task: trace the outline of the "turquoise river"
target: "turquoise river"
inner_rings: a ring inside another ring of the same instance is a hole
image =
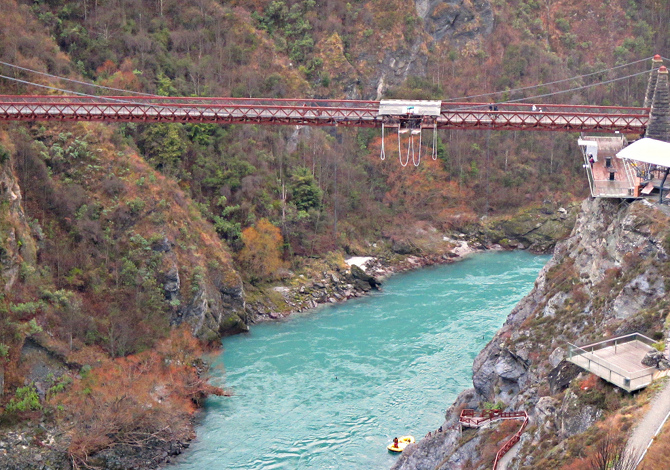
[[[479,254],[453,264],[423,269],[393,277],[385,283],[381,292],[342,304],[292,316],[284,321],[253,326],[251,333],[227,338],[223,340],[224,353],[213,360],[213,382],[233,392],[232,398],[210,398],[197,431],[199,436],[171,470],[258,469],[389,469],[397,458],[385,449],[394,436],[412,434],[418,439],[442,425],[445,410],[462,390],[471,387],[472,364],[475,357],[500,327],[515,304],[530,291],[539,271],[549,258],[518,251]]]

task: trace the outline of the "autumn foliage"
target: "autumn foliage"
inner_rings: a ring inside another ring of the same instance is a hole
[[[142,447],[191,438],[189,420],[199,403],[209,394],[224,395],[223,390],[207,384],[202,374],[203,364],[199,358],[203,351],[187,330],[182,328],[174,331],[153,350],[119,359],[105,361],[91,370],[84,369],[81,380],[77,380],[67,394],[59,394],[51,397],[50,404],[61,410],[59,414],[71,437],[68,451],[73,461],[85,464],[92,454],[114,446]]]
[[[239,254],[240,263],[245,267],[247,273],[252,281],[267,280],[276,277],[277,273],[284,265],[281,256],[281,248],[283,244],[283,238],[279,229],[266,219],[261,219],[257,224],[242,231],[242,238],[244,247]]]

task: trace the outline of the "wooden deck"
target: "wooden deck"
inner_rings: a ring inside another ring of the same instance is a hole
[[[613,338],[602,342],[580,347],[570,345],[570,361],[629,392],[646,387],[654,380],[666,375],[668,371],[661,371],[656,368],[643,365],[641,361],[647,352],[654,350],[650,344],[654,341],[641,335],[634,334],[618,338]]]

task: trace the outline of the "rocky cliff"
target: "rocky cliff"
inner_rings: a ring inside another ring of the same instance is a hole
[[[461,435],[457,429],[458,416],[462,408],[481,408],[487,403],[496,403],[508,410],[526,410],[531,416],[531,425],[523,436],[519,453],[508,468],[558,468],[587,452],[582,440],[580,454],[569,447],[584,433],[593,436],[605,432],[593,425],[599,419],[615,416],[624,404],[635,408],[635,403],[607,383],[590,379],[578,368],[564,361],[568,342],[579,343],[637,331],[658,340],[668,333],[664,321],[668,313],[670,233],[668,208],[644,201],[585,200],[571,236],[556,246],[553,258],[542,270],[531,293],[516,306],[501,329],[476,358],[473,367],[473,388],[462,392],[448,411],[442,431],[406,450],[393,469],[432,469],[490,468],[495,452],[509,436],[494,435],[491,430],[469,431]],[[592,384],[584,385],[584,380],[592,380]]]

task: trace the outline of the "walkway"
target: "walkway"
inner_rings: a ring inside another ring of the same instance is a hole
[[[664,385],[663,390],[654,397],[646,414],[634,429],[628,441],[626,449],[629,452],[641,453],[646,451],[659,429],[670,412],[670,381]]]
[[[521,442],[517,442],[507,453],[503,455],[501,459],[498,462],[497,470],[506,470],[509,463],[516,457],[521,446]]]
[[[45,121],[164,122],[202,122],[226,124],[236,123],[290,125],[374,127],[399,127],[403,129],[449,129],[562,131],[643,133],[649,122],[649,108],[550,104],[542,105],[543,111],[532,111],[528,103],[501,103],[496,110],[489,109],[490,103],[448,103],[417,101],[402,101],[412,106],[396,107],[389,111],[388,106],[380,108],[380,101],[356,100],[277,99],[251,98],[210,98],[122,96],[68,96],[0,95],[0,121]],[[438,103],[437,110],[424,111],[425,103]],[[390,112],[399,114],[382,114]]]
[[[518,446],[521,436],[528,424],[529,420],[529,416],[525,411],[511,412],[503,412],[499,410],[491,410],[481,411],[477,417],[474,409],[463,409],[459,418],[459,423],[463,426],[477,428],[491,422],[508,419],[524,420],[519,429],[497,452],[492,470],[501,470],[505,469],[507,464],[516,454],[518,450]],[[505,459],[505,456],[511,452],[512,455]]]

